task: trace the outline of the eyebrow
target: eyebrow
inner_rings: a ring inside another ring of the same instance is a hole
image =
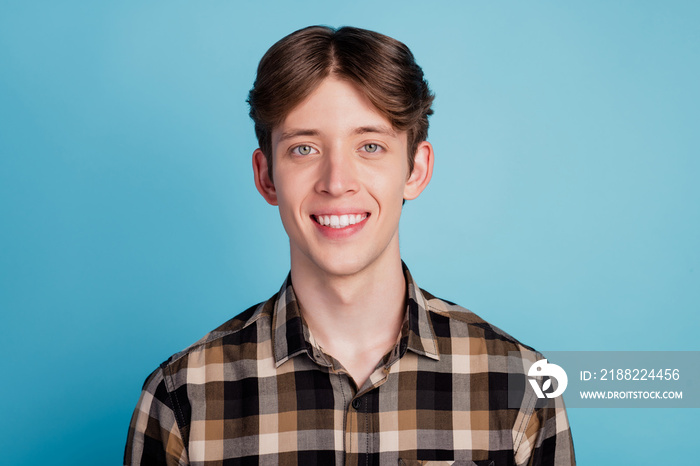
[[[358,135],[370,133],[383,134],[392,137],[397,137],[396,133],[392,128],[382,125],[377,126],[365,126],[359,127],[353,130],[352,133]],[[316,137],[320,136],[320,132],[313,129],[293,129],[284,132],[280,135],[279,142],[301,136],[307,136]]]
[[[317,130],[307,129],[297,129],[295,130],[291,130],[283,132],[280,136],[279,141],[283,141],[289,139],[301,136],[313,136],[315,137],[321,135]]]
[[[378,126],[365,126],[357,128],[352,132],[355,134],[361,134],[372,133],[383,134],[392,137],[396,137],[396,132],[392,128],[382,125]]]

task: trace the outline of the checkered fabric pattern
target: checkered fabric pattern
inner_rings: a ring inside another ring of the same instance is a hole
[[[531,391],[524,390],[514,408],[508,396],[508,367],[513,368],[513,354],[523,371],[542,356],[469,311],[419,289],[404,264],[407,287],[407,313],[396,347],[384,357],[366,383],[358,388],[337,360],[326,354],[318,347],[303,320],[289,276],[278,294],[228,321],[186,350],[171,357],[147,378],[131,421],[124,459],[125,464],[209,465],[415,465],[421,464],[488,465],[575,465],[573,445],[566,413],[561,399],[548,400],[542,407]]]

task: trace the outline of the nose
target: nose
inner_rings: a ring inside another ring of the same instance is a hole
[[[333,196],[340,196],[358,191],[359,185],[356,167],[354,161],[354,153],[346,150],[337,149],[326,153],[319,168],[320,171],[316,187],[317,192],[327,194]]]

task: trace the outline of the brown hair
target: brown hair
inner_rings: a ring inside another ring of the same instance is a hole
[[[337,30],[323,26],[311,26],[292,33],[277,42],[268,50],[259,63],[256,80],[249,94],[250,116],[254,121],[258,143],[268,162],[269,175],[272,180],[272,149],[271,134],[274,127],[282,123],[291,110],[305,99],[328,75],[335,75],[349,80],[360,87],[371,102],[391,123],[397,131],[408,131],[409,173],[413,168],[417,145],[428,137],[428,116],[433,113],[431,106],[434,98],[424,78],[422,69],[417,65],[411,51],[401,42],[376,32],[352,27],[343,27]]]

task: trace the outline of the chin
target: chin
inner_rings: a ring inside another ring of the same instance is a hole
[[[349,263],[341,264],[336,264],[338,263],[322,267],[322,270],[327,274],[333,276],[351,276],[361,272],[364,268],[362,264]]]
[[[336,257],[332,260],[324,260],[316,262],[316,266],[328,275],[337,276],[350,276],[358,273],[365,269],[369,264],[369,262],[354,255],[353,257],[341,258]]]

